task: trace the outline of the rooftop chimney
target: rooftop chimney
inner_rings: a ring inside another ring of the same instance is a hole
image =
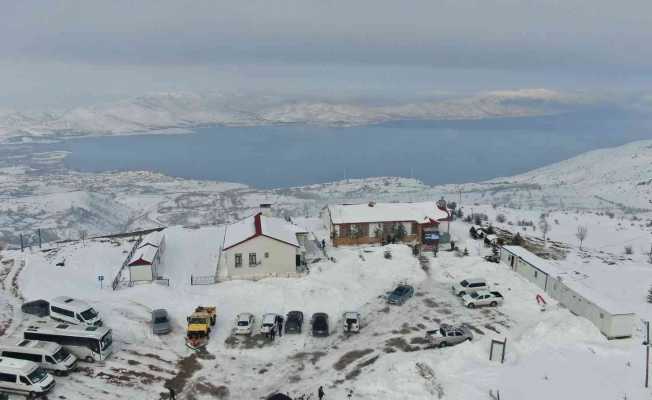
[[[260,212],[261,212],[263,216],[270,217],[272,217],[272,204],[268,203],[263,203],[259,205]]]

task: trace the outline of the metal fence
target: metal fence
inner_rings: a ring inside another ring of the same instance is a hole
[[[191,275],[191,285],[209,285],[217,283],[217,275],[209,275],[199,276]]]
[[[138,238],[135,242],[132,248],[127,256],[124,261],[122,265],[114,278],[112,282],[112,289],[115,290],[119,287],[120,282],[120,278],[123,271],[127,266],[130,262],[131,258],[137,249],[142,240],[142,238]]]

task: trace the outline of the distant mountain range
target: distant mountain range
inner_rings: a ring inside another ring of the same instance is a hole
[[[10,110],[0,111],[0,143],[56,139],[69,137],[142,133],[158,133],[169,128],[189,128],[210,125],[245,126],[272,124],[306,124],[332,126],[351,126],[382,123],[390,121],[403,120],[477,119],[497,117],[515,117],[547,115],[573,111],[585,107],[591,107],[610,101],[606,97],[564,93],[545,89],[488,92],[464,97],[453,97],[407,103],[371,104],[361,101],[290,100],[271,96],[260,96],[256,97],[218,94],[166,93],[153,94],[126,100],[53,112],[19,112]]]

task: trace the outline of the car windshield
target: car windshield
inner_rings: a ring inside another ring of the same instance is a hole
[[[463,280],[460,284],[462,285],[460,286],[467,287],[469,283],[467,282],[469,281]]]
[[[158,324],[167,322],[168,320],[166,316],[157,316],[154,321],[154,323]]]
[[[357,319],[353,318],[347,318],[346,321],[347,324],[353,324],[357,323]]]
[[[81,315],[85,320],[90,320],[98,316],[98,313],[92,308],[90,308],[85,311],[82,312]]]
[[[238,322],[238,326],[247,326],[249,325],[249,321],[245,320],[241,320],[239,321]]]
[[[37,367],[34,371],[30,373],[27,377],[32,383],[38,383],[44,380],[48,375],[47,371],[41,367]]]
[[[327,324],[325,319],[323,318],[317,318],[314,323],[313,325],[316,330],[326,330],[327,328]]]
[[[470,296],[473,298],[477,298],[479,296],[477,292],[473,292],[475,293],[471,293]]]
[[[399,287],[395,289],[394,293],[397,295],[401,295],[406,292],[406,288],[404,287]]]
[[[53,356],[56,361],[61,362],[68,358],[68,356],[71,354],[63,348],[60,348]]]
[[[105,350],[112,345],[112,332],[110,331],[102,337],[101,342],[101,349],[104,350]]]
[[[191,324],[204,324],[205,322],[206,321],[202,318],[194,317],[195,318],[190,318],[188,322]]]

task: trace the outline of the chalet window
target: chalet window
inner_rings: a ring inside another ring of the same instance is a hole
[[[257,264],[256,253],[249,253],[249,266],[251,267],[255,267]]]
[[[265,258],[269,258],[269,252],[265,252],[264,256]]]
[[[417,224],[416,222],[412,222],[410,226],[410,230],[409,234],[412,235],[416,235],[417,233]]]
[[[242,254],[240,253],[236,253],[235,256],[235,267],[237,268],[242,267]]]

